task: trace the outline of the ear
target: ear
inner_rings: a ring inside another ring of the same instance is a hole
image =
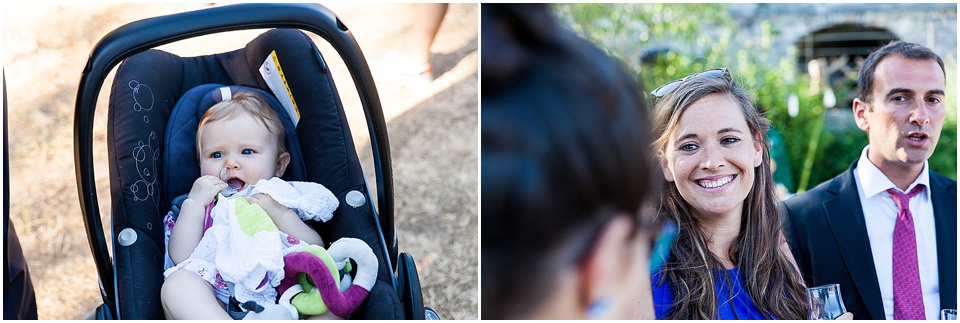
[[[856,98],[853,102],[852,108],[856,123],[859,128],[864,131],[869,131],[869,124],[866,115],[868,112],[869,107],[867,103],[863,101],[858,98]]]
[[[670,182],[674,182],[674,177],[672,172],[669,167],[668,162],[666,158],[662,152],[658,152],[657,157],[660,166],[662,170],[662,173],[666,181]]]
[[[754,167],[758,167],[762,164],[763,158],[763,140],[762,135],[758,133],[753,141],[755,150]]]
[[[640,257],[633,250],[630,236],[634,223],[627,215],[618,215],[607,222],[591,248],[590,252],[582,265],[579,273],[580,291],[579,304],[584,309],[588,308],[593,304],[605,297],[616,296],[624,281],[631,272],[642,268],[633,268],[634,257]]]
[[[280,177],[285,173],[285,170],[289,164],[291,160],[291,155],[287,152],[283,152],[285,153],[282,153],[278,156],[276,173],[275,176]]]

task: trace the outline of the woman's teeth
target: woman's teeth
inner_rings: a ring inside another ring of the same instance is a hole
[[[705,188],[715,188],[726,184],[730,182],[733,178],[733,176],[729,176],[714,180],[699,180],[698,183],[701,186]]]

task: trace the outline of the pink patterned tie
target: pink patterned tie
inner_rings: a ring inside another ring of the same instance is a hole
[[[912,215],[909,209],[909,200],[923,189],[923,185],[918,185],[906,195],[893,188],[886,190],[893,198],[899,209],[893,235],[893,279],[894,301],[894,320],[925,320],[923,298],[919,273],[915,229]]]

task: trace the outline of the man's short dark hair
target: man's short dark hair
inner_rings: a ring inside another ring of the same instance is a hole
[[[914,60],[936,60],[945,76],[945,69],[943,61],[938,55],[928,48],[918,44],[900,41],[894,41],[870,54],[864,62],[860,69],[857,89],[859,99],[864,102],[871,103],[872,99],[872,88],[874,80],[874,74],[877,66],[881,60],[891,54]]]

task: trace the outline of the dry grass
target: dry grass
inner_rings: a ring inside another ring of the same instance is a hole
[[[79,76],[90,50],[101,37],[114,28],[142,18],[203,8],[209,4],[16,4],[4,2],[4,68],[7,85],[10,162],[10,197],[11,217],[23,246],[37,294],[40,319],[80,319],[101,302],[95,268],[80,213],[73,159],[73,111]],[[386,83],[378,83],[390,135],[395,186],[396,218],[400,250],[412,254],[417,261],[426,304],[436,309],[446,319],[476,319],[478,315],[478,261],[477,172],[478,142],[477,25],[478,7],[474,4],[453,4],[433,48],[435,70],[442,73],[427,89],[413,90]],[[412,10],[401,4],[368,5],[336,4],[328,5],[350,28],[370,62],[402,44],[412,16]],[[109,184],[105,146],[104,107],[99,107],[94,135],[98,190],[104,222],[109,224]],[[170,45],[163,49],[185,56],[237,49],[259,32],[240,32],[221,39]],[[331,65],[352,125],[361,115],[357,98],[342,63],[316,38]],[[364,167],[371,163],[365,127],[357,126],[353,130]],[[106,104],[105,91],[98,102]]]

